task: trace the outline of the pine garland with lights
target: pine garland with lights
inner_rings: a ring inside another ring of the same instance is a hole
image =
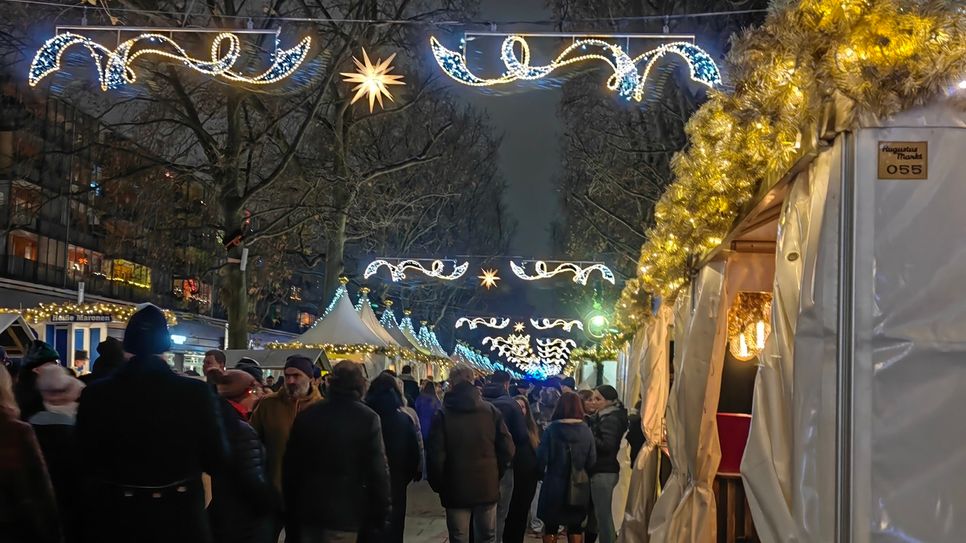
[[[46,304],[42,303],[35,308],[29,308],[22,312],[26,321],[31,324],[45,323],[59,318],[64,319],[71,315],[84,315],[88,316],[103,315],[110,315],[113,321],[122,322],[127,322],[137,310],[136,306],[109,303],[78,304],[74,303],[50,303]],[[174,313],[168,310],[162,310],[170,327],[177,324],[177,319]],[[3,309],[3,313],[20,313],[21,311],[13,309]]]
[[[637,281],[629,281],[616,308],[621,329],[626,332],[646,322],[649,306],[645,292],[671,298],[689,281],[693,265],[723,242],[743,209],[752,202],[763,179],[779,179],[800,157],[803,138],[812,138],[817,116],[828,107],[845,102],[850,106],[853,121],[861,115],[887,116],[926,102],[946,91],[966,73],[966,19],[957,3],[908,0],[806,0],[778,3],[761,28],[745,32],[735,42],[728,59],[733,92],[711,91],[709,100],[692,117],[685,128],[690,146],[672,160],[674,180],[655,207],[656,223],[641,250]]]

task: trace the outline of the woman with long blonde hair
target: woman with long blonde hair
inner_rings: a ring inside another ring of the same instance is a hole
[[[0,532],[3,536],[3,540],[18,543],[36,542],[40,543],[57,542],[61,540],[61,530],[52,486],[40,448],[31,426],[19,420],[20,410],[15,400],[12,379],[6,368],[0,365]]]

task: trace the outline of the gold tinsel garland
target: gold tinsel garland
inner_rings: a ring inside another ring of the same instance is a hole
[[[745,32],[735,40],[728,61],[734,92],[712,92],[708,101],[692,116],[686,127],[690,146],[672,160],[674,180],[655,207],[656,225],[650,229],[641,253],[637,280],[628,283],[616,308],[621,331],[626,334],[646,320],[650,310],[644,291],[671,298],[688,282],[692,265],[723,241],[743,208],[752,200],[762,179],[778,177],[788,171],[798,157],[802,140],[820,112],[838,97],[850,101],[855,113],[887,116],[928,101],[966,76],[966,23],[961,2],[902,0],[802,0],[798,2],[779,2],[761,28]]]
[[[42,303],[38,307],[26,309],[22,311],[25,320],[31,324],[50,322],[57,317],[65,318],[70,315],[82,315],[86,316],[103,315],[110,315],[113,321],[126,323],[137,310],[136,306],[109,303],[94,303],[86,304],[65,303],[61,304],[53,303]],[[177,319],[174,313],[168,310],[162,310],[170,327],[177,324]],[[2,312],[9,313],[20,313],[20,310],[10,309],[3,309]]]

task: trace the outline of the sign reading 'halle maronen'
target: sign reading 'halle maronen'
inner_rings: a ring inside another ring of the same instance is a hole
[[[917,142],[892,142],[880,141],[878,152],[878,179],[923,180],[928,179],[928,142],[923,141]]]
[[[75,322],[84,323],[94,323],[113,322],[112,315],[108,314],[61,314],[57,315],[52,315],[49,322],[66,323],[71,323]]]

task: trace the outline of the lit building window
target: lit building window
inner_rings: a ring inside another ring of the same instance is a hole
[[[301,329],[306,329],[312,326],[315,322],[317,318],[314,314],[304,311],[299,313],[299,324]]]
[[[293,301],[302,301],[302,287],[292,286],[290,288],[289,299]]]

